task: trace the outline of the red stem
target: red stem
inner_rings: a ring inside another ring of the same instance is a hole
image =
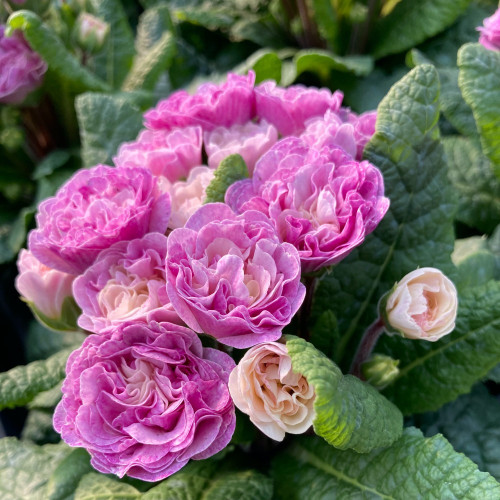
[[[350,373],[363,380],[364,378],[362,374],[362,364],[368,360],[377,342],[385,328],[383,320],[380,317],[367,328],[359,345],[351,366]]]

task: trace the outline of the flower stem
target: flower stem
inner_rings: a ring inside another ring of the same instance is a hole
[[[379,317],[376,321],[369,326],[365,332],[359,345],[351,366],[350,373],[361,379],[363,379],[361,368],[362,368],[362,364],[368,360],[377,342],[385,328],[383,320]]]

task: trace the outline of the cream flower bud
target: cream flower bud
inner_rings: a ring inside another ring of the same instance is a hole
[[[457,293],[454,285],[440,270],[433,268],[420,268],[406,275],[395,287],[388,297],[385,309],[385,318],[387,327],[399,332],[406,338],[435,341],[454,330],[458,304]]]
[[[90,52],[94,52],[100,49],[103,45],[108,34],[110,28],[109,24],[97,17],[85,12],[81,12],[76,22],[76,37],[78,42],[81,47]]]
[[[285,345],[275,342],[270,342],[255,346],[248,350],[235,369],[231,372],[229,380],[229,390],[235,404],[241,411],[249,415],[251,421],[267,436],[277,441],[282,441],[286,433],[299,434],[303,433],[313,424],[314,412],[313,406],[315,395],[313,387],[309,384],[304,376],[293,372],[291,359]]]

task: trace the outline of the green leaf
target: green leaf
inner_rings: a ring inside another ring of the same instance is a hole
[[[73,349],[69,348],[61,351],[44,360],[36,361],[23,366],[18,366],[6,372],[0,373],[0,409],[7,408],[11,408],[24,405],[30,401],[39,393],[47,390],[53,387],[64,378],[66,362],[69,355]]]
[[[321,38],[325,39],[332,50],[339,50],[337,37],[339,29],[338,24],[337,14],[335,10],[333,2],[330,0],[312,0],[309,5],[317,26]],[[338,7],[338,2],[336,6]]]
[[[44,157],[42,161],[37,165],[35,170],[34,170],[32,178],[38,180],[51,174],[56,170],[61,167],[65,165],[69,161],[71,157],[71,153],[66,150],[55,150]]]
[[[448,160],[449,172],[449,177],[459,196],[459,209],[457,213],[458,220],[485,233],[489,233],[494,230],[500,219],[500,184],[493,174],[488,159],[484,156],[478,143],[472,140],[461,137],[447,137],[442,140]]]
[[[332,358],[334,357],[335,350],[340,339],[340,333],[338,327],[338,322],[336,317],[332,310],[328,309],[321,314],[316,321],[313,326],[310,339],[312,344],[324,353],[327,357]]]
[[[471,0],[401,0],[391,13],[377,22],[373,30],[371,47],[373,55],[378,58],[391,54],[399,53],[411,48],[442,31],[452,24],[467,7]]]
[[[288,337],[286,345],[291,358],[294,372],[302,374],[314,388],[316,396],[314,403],[315,416],[313,424],[315,433],[323,438],[331,445],[341,449],[352,449],[363,454],[381,446],[388,446],[401,436],[403,422],[401,412],[369,385],[350,375],[344,376],[336,365],[311,344],[300,338]]]
[[[70,454],[60,463],[51,475],[46,486],[46,496],[47,500],[64,500],[74,493],[82,477],[87,474],[93,471],[90,461],[89,455],[85,449],[81,448],[77,448],[72,450]]]
[[[482,237],[472,237],[456,240],[452,259],[456,266],[458,271],[455,285],[460,292],[469,288],[483,285],[493,279],[500,279],[500,270],[498,267],[498,259],[488,247],[486,238]]]
[[[85,166],[91,166],[100,163],[110,163],[119,146],[122,142],[134,140],[142,127],[142,114],[139,109],[124,98],[110,95],[87,93],[77,97],[75,104],[80,128],[82,147],[82,159]]]
[[[426,439],[418,429],[408,427],[401,438],[389,448],[379,449],[367,454],[336,450],[317,438],[301,438],[275,460],[273,471],[276,483],[275,489],[277,498],[287,500],[327,500],[335,498],[400,500],[417,499],[491,499],[500,497],[500,486],[489,474],[479,471],[474,463],[462,454],[456,453],[446,439],[439,435]]]
[[[498,384],[500,384],[500,363],[499,363],[489,372],[486,378]]]
[[[61,439],[59,434],[53,428],[52,414],[43,411],[33,410],[28,413],[22,432],[21,437],[23,441],[30,441],[36,444],[58,443]]]
[[[429,65],[420,65],[394,85],[379,106],[375,134],[365,149],[365,157],[380,169],[384,177],[385,193],[391,202],[388,212],[375,231],[329,274],[322,276],[313,304],[315,315],[331,308],[337,317],[342,338],[338,346],[335,359],[343,362],[341,367],[348,368],[351,360],[347,353],[354,353],[360,337],[377,315],[377,304],[380,297],[405,275],[418,267],[430,266],[439,268],[453,279],[455,270],[450,258],[454,242],[453,221],[455,209],[455,198],[447,177],[447,168],[443,149],[439,140],[438,117],[439,82],[435,68]]]
[[[471,393],[460,397],[455,401],[444,406],[436,413],[425,414],[414,420],[428,437],[440,432],[453,446],[456,451],[463,453],[478,465],[480,470],[491,473],[498,481],[500,477],[500,450],[496,444],[500,441],[500,401],[495,397],[491,396],[483,385],[479,383]]]
[[[8,438],[0,439],[0,495],[3,500],[11,500],[45,498],[42,493],[45,485],[50,475],[60,462],[71,452],[71,448],[64,444],[37,446],[31,443],[19,441],[15,438]]]
[[[139,17],[136,40],[136,49],[138,54],[147,55],[147,52],[161,39],[165,32],[170,32],[174,30],[174,27],[170,15],[169,7],[166,5],[158,5],[158,6],[148,9]]]
[[[123,86],[123,90],[127,91],[140,90],[153,90],[162,72],[166,71],[172,62],[176,52],[176,42],[174,37],[170,32],[166,32],[157,43],[148,50],[147,54],[140,54],[135,57],[132,69],[127,76]]]
[[[472,109],[478,128],[484,153],[492,162],[492,166],[496,176],[500,178],[500,52],[489,50],[478,44],[465,44],[458,53],[459,78],[458,82],[464,98],[467,103]]]
[[[253,62],[252,67],[256,75],[255,84],[258,84],[266,80],[275,80],[278,84],[281,80],[282,61],[276,53],[272,52],[268,52],[263,54],[259,54],[259,57]]]
[[[459,297],[459,306],[456,327],[453,333],[436,342],[417,341],[385,336],[377,345],[377,351],[386,353],[392,357],[400,360],[400,372],[394,383],[383,391],[406,415],[427,411],[433,411],[460,395],[468,392],[475,383],[485,377],[488,373],[500,361],[500,310],[498,306],[500,299],[500,281],[491,281],[485,285],[465,290]]]
[[[22,10],[13,13],[9,18],[8,23],[9,28],[13,30],[17,29],[21,30],[32,49],[40,54],[43,59],[47,62],[49,69],[60,79],[70,86],[72,92],[77,93],[90,90],[99,91],[104,91],[108,89],[107,85],[81,65],[74,55],[67,50],[63,43],[51,29],[34,13],[26,10]]]
[[[246,164],[241,156],[237,154],[233,154],[224,159],[216,170],[213,179],[207,188],[206,193],[206,198],[205,203],[224,202],[224,196],[227,189],[230,185],[237,181],[248,177],[248,170]]]
[[[110,31],[103,48],[94,58],[98,74],[112,87],[117,89],[121,86],[127,75],[131,67],[135,53],[133,32],[128,22],[123,6],[123,2],[116,0],[90,0],[90,3],[96,16],[108,23],[110,27]]]
[[[61,386],[62,388],[62,382],[52,388],[46,391],[41,392],[34,397],[32,401],[27,404],[27,407],[32,410],[34,409],[52,413],[53,410],[58,403],[61,399],[62,395]]]
[[[75,500],[95,500],[102,499],[110,500],[143,498],[145,500],[212,500],[227,499],[250,500],[271,500],[273,488],[271,480],[261,474],[251,470],[238,472],[220,471],[218,462],[214,459],[192,462],[173,476],[150,489],[147,493],[143,494],[132,486],[117,481],[95,473],[85,475],[79,484],[75,494]]]

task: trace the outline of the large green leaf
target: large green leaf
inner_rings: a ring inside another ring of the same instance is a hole
[[[160,500],[218,500],[223,499],[254,500],[271,500],[273,489],[272,481],[265,476],[254,471],[230,472],[219,472],[218,467],[218,462],[213,460],[206,460],[198,462],[193,462],[170,478],[155,486],[146,493],[142,493],[132,486],[95,473],[85,475],[79,484],[75,494],[75,500],[93,500],[104,499],[108,500],[129,499]]]
[[[368,499],[400,500],[417,499],[492,499],[500,497],[500,485],[489,474],[479,471],[474,463],[462,454],[456,453],[446,439],[439,435],[426,439],[418,429],[408,427],[400,439],[389,448],[375,450],[368,454],[358,454],[354,452],[336,450],[317,438],[301,438],[276,459],[273,468],[276,498],[286,500]]]
[[[436,410],[444,404],[453,400],[459,395],[469,392],[474,383],[484,378],[493,367],[500,362],[500,307],[500,281],[491,281],[485,285],[465,290],[459,298],[459,308],[455,331],[436,342],[431,342],[408,340],[397,337],[386,337],[377,345],[376,350],[388,354],[392,357],[400,360],[400,371],[394,383],[383,391],[405,414]]]
[[[37,446],[31,443],[19,441],[15,438],[2,438],[0,442],[0,495],[3,500],[12,500],[46,498],[42,493],[50,475],[62,460],[71,452],[71,448],[64,444]]]
[[[345,356],[341,367],[347,368],[350,364],[348,353],[353,353],[364,330],[377,316],[377,303],[381,296],[406,274],[420,266],[434,266],[453,277],[454,267],[450,258],[454,243],[453,222],[455,198],[447,177],[447,168],[443,149],[439,140],[438,119],[439,82],[435,68],[429,65],[420,65],[394,85],[379,106],[375,135],[365,149],[365,157],[380,169],[384,177],[385,191],[391,202],[389,210],[375,231],[341,263],[321,279],[314,301],[315,316],[327,309],[332,309],[339,322],[339,330],[343,336],[337,350],[335,359],[341,360]]]
[[[373,31],[371,48],[375,57],[380,57],[404,51],[439,33],[452,24],[467,7],[471,0],[401,0],[389,15],[379,20]]]
[[[13,13],[8,20],[8,26],[12,29],[17,29],[21,30],[33,49],[40,54],[47,63],[50,71],[54,73],[57,77],[70,87],[71,91],[75,93],[82,92],[89,90],[102,91],[109,89],[105,83],[82,66],[75,56],[68,51],[62,42],[49,26],[44,23],[37,15],[30,11],[22,10]]]
[[[136,49],[138,54],[147,55],[147,52],[158,42],[159,42],[165,32],[169,31],[173,31],[174,27],[171,19],[168,5],[156,5],[158,6],[146,10],[139,18],[137,29],[136,43]]]
[[[116,0],[89,0],[95,14],[109,24],[110,31],[103,48],[94,59],[96,66],[96,70],[101,77],[107,81],[110,86],[116,89],[120,87],[132,66],[133,59],[135,54],[134,41],[134,36],[131,28],[128,22],[123,6],[123,2]]]
[[[443,434],[450,442],[456,451],[463,453],[477,464],[480,470],[491,473],[498,481],[500,477],[500,449],[497,444],[500,440],[500,401],[495,397],[490,395],[484,385],[478,384],[471,393],[460,397],[455,401],[444,406],[436,413],[425,414],[414,420],[428,437],[438,433]]]
[[[176,42],[174,36],[169,32],[165,32],[158,42],[151,47],[146,54],[140,54],[135,57],[133,66],[123,85],[123,90],[127,91],[140,90],[153,90],[162,72],[166,71],[172,62],[176,52]]]
[[[70,353],[74,349],[65,349],[53,355],[46,360],[36,361],[24,366],[18,366],[6,372],[0,373],[0,409],[21,406],[29,402],[39,393],[47,390],[53,387],[64,378],[66,361]]]
[[[442,140],[448,160],[449,176],[459,196],[459,209],[457,213],[458,220],[485,233],[492,232],[500,220],[500,184],[492,172],[489,161],[483,154],[479,144],[475,141],[461,137],[447,137]]]
[[[100,163],[110,163],[113,156],[121,143],[135,139],[142,126],[142,113],[138,108],[123,97],[92,93],[86,93],[78,97],[75,104],[80,128],[82,147],[82,159],[85,166],[91,166]]]
[[[303,374],[315,390],[316,397],[314,403],[315,416],[313,424],[315,433],[323,438],[330,444],[340,449],[353,449],[358,452],[364,453],[381,446],[388,446],[401,436],[403,421],[400,411],[371,386],[350,375],[344,376],[338,367],[320,351],[311,344],[300,338],[290,337],[287,341],[287,348],[291,358],[294,372]]]
[[[496,175],[500,178],[500,52],[489,50],[478,44],[467,44],[460,49],[458,55],[459,77],[459,86],[466,102],[472,109],[480,135],[484,153],[492,162],[492,166]]]

